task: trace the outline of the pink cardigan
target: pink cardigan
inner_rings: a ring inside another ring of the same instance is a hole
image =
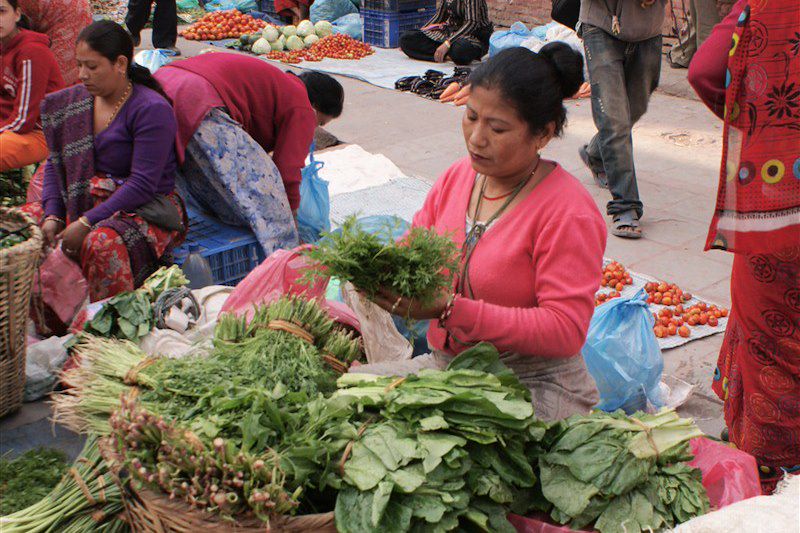
[[[599,286],[606,240],[606,225],[592,198],[579,181],[559,165],[519,204],[496,221],[484,235],[476,247],[470,266],[470,279],[477,299],[457,298],[446,326],[449,332],[463,342],[489,341],[500,350],[535,356],[558,358],[575,356],[582,348],[594,309],[594,295]],[[413,225],[434,228],[441,234],[450,234],[460,248],[465,239],[465,217],[475,177],[469,158],[465,158],[452,165],[439,179],[427,197],[422,209],[414,217]],[[446,332],[433,320],[427,337],[432,348],[455,354],[467,348],[451,340],[450,347],[444,348]]]

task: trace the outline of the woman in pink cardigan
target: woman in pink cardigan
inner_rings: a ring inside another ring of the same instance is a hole
[[[477,342],[488,341],[504,353],[503,360],[531,390],[537,416],[551,420],[589,411],[598,401],[596,386],[580,354],[594,309],[594,296],[600,280],[607,228],[593,200],[580,182],[557,163],[542,159],[539,154],[551,140],[561,134],[567,114],[562,101],[575,93],[583,81],[582,56],[561,42],[547,45],[537,54],[520,47],[504,51],[479,67],[471,76],[472,92],[461,124],[469,157],[454,163],[436,183],[414,220],[414,225],[433,228],[441,234],[450,234],[462,250],[462,266],[453,291],[429,308],[385,292],[374,302],[394,314],[432,320],[427,339],[434,352],[406,362],[390,362],[359,366],[353,371],[393,375],[409,374],[424,368],[443,368],[452,357]]]

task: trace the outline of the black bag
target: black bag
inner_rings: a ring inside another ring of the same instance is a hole
[[[553,0],[552,2],[551,19],[573,29],[575,29],[579,20],[581,0]]]

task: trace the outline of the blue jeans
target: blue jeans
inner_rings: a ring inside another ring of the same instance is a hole
[[[660,77],[662,38],[658,36],[641,42],[630,43],[619,40],[599,28],[585,24],[581,26],[591,84],[593,118],[598,131],[587,147],[592,166],[605,169],[612,198],[606,207],[609,216],[633,210],[641,217],[643,212],[643,206],[639,197],[633,155],[632,127],[646,112],[650,96],[658,85]]]

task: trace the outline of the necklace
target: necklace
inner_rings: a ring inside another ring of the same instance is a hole
[[[514,192],[513,188],[512,190],[502,195],[494,197],[487,196],[486,194],[482,194],[483,198],[484,199],[488,201],[497,201],[505,198],[509,196],[514,193]]]
[[[130,95],[132,91],[132,83],[129,81],[125,91],[117,103],[104,128],[107,129],[113,121],[119,112],[122,106],[126,101]]]

